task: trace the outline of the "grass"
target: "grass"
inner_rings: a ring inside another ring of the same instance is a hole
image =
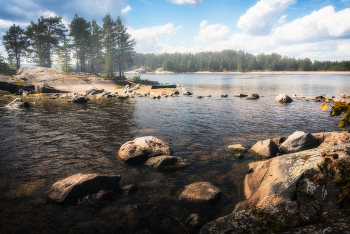
[[[126,86],[118,85],[117,84],[116,89],[124,89],[125,87]]]

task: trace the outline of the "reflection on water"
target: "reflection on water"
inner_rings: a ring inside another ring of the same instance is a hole
[[[274,102],[274,97],[281,93],[309,96],[324,93],[337,96],[349,89],[349,76],[293,76],[175,75],[142,75],[142,79],[158,80],[164,82],[185,84],[186,88],[196,95],[205,95],[212,94],[211,98],[180,97],[156,100],[138,98],[122,101],[116,99],[94,100],[82,105],[68,103],[64,100],[27,99],[30,103],[37,102],[28,110],[8,110],[3,107],[11,100],[0,98],[0,202],[1,208],[0,233],[24,232],[75,233],[167,233],[187,233],[183,225],[189,215],[196,212],[208,221],[231,212],[235,204],[243,198],[240,189],[242,179],[245,173],[244,165],[256,159],[247,153],[245,159],[238,161],[224,148],[228,145],[240,143],[248,147],[252,146],[256,141],[278,136],[288,135],[297,130],[308,132],[333,131],[337,129],[336,125],[337,119],[329,117],[329,113],[320,111],[320,103],[299,100],[287,105],[281,105]],[[53,204],[46,204],[45,194],[54,182],[79,172],[84,173],[95,173],[120,174],[122,178],[120,185],[137,184],[141,189],[133,196],[120,195],[115,199],[86,205],[60,206]],[[169,143],[172,147],[175,155],[187,160],[188,166],[185,170],[174,172],[159,172],[144,166],[130,166],[120,162],[116,156],[121,145],[127,141],[146,135],[155,136]],[[186,185],[200,181],[209,181],[222,190],[224,195],[218,205],[201,205],[184,203],[177,200],[177,196]],[[262,96],[258,101],[232,97],[234,93],[249,93],[256,92]],[[220,98],[223,93],[228,93],[229,98]]]

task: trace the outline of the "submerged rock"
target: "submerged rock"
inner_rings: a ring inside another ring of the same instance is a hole
[[[223,94],[223,95],[220,96],[222,97],[228,97],[228,95],[227,94]]]
[[[220,190],[209,182],[196,182],[186,186],[184,191],[179,195],[179,200],[184,200],[189,202],[198,203],[216,203],[220,201],[222,194],[221,190]]]
[[[256,93],[250,93],[247,97],[247,99],[254,100],[259,98],[259,95]]]
[[[24,101],[20,98],[16,98],[16,99],[12,101],[12,102],[5,106],[8,108],[15,109],[22,108],[26,108],[31,106],[30,104]]]
[[[121,178],[119,175],[109,175],[89,174],[85,174],[79,173],[59,181],[53,184],[51,189],[47,195],[50,200],[62,204],[72,204],[78,202],[78,200],[83,198],[87,195],[97,193],[102,190],[108,190],[117,191],[119,188],[119,182]]]
[[[277,102],[284,103],[290,103],[294,100],[292,98],[287,95],[283,94],[281,94],[275,98],[276,103]]]
[[[236,151],[243,152],[247,151],[245,147],[244,147],[240,144],[237,144],[233,145],[229,145],[228,148],[230,150]]]
[[[187,166],[183,160],[179,157],[169,156],[156,156],[158,157],[153,157],[147,160],[145,164],[146,165],[153,167],[159,170],[173,170],[186,168]]]
[[[234,97],[247,97],[249,95],[243,94],[234,94]]]
[[[131,195],[137,192],[139,188],[138,186],[132,184],[130,185],[129,185],[122,187],[122,190],[125,195]]]
[[[118,154],[118,158],[122,161],[126,163],[142,163],[146,161],[152,157],[164,155],[168,156],[172,156],[173,152],[169,144],[159,139],[152,136],[145,136],[147,137],[142,137],[134,139],[133,141],[129,141],[122,145],[120,149]]]
[[[192,214],[191,214],[186,221],[186,223],[191,225],[193,227],[198,228],[202,227],[205,223],[205,221],[196,213]]]

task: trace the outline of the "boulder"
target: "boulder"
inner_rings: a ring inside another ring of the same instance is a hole
[[[179,91],[176,90],[172,93],[175,95],[179,95]]]
[[[296,131],[298,132],[295,132],[291,135],[281,144],[279,148],[282,153],[292,153],[301,151],[318,147],[318,143],[315,137],[309,133],[305,133],[301,131]]]
[[[70,102],[79,103],[85,103],[89,100],[84,96],[80,95],[74,95],[70,101]]]
[[[277,138],[269,139],[257,142],[255,145],[253,145],[251,149],[250,149],[252,153],[258,155],[259,157],[266,158],[271,158],[276,156],[278,152],[279,153],[280,153],[279,148],[280,144],[284,142],[286,138],[284,137],[281,137]]]
[[[186,223],[191,225],[193,227],[198,228],[202,227],[205,223],[205,221],[196,213],[192,214],[191,214],[186,221]]]
[[[261,217],[257,217],[250,212],[239,211],[217,219],[208,223],[201,228],[199,234],[216,234],[233,233],[237,234],[250,233],[265,233],[268,228],[268,224],[267,220]],[[297,217],[298,211],[298,204],[295,202],[287,202],[283,203],[268,205],[260,208],[269,213],[273,217],[277,217],[281,218],[279,214],[283,212],[286,216],[295,217],[293,219],[294,223],[290,218],[287,222],[286,220],[282,222],[283,226],[287,229],[293,228],[293,224],[300,224],[300,223]]]
[[[341,98],[350,98],[350,93],[343,93],[342,95],[341,93]]]
[[[30,104],[24,101],[20,98],[17,98],[15,99],[10,103],[7,105],[5,106],[8,108],[15,109],[22,108],[26,108],[31,106]]]
[[[216,203],[220,201],[222,194],[222,192],[216,187],[210,183],[208,182],[196,182],[186,186],[184,191],[179,195],[179,200],[184,200],[189,202],[198,203]]]
[[[237,144],[233,145],[229,145],[228,148],[230,150],[242,152],[246,152],[247,151],[245,147],[244,147],[240,144]]]
[[[130,185],[129,185],[122,187],[123,194],[126,195],[131,195],[137,192],[139,188],[138,186],[132,184]]]
[[[234,94],[234,97],[247,97],[249,95],[243,94]]]
[[[220,96],[222,97],[228,97],[228,95],[227,94],[223,94],[223,95]]]
[[[183,95],[188,96],[194,94],[191,92],[187,91],[183,93]]]
[[[211,97],[211,95],[207,95],[207,97]]]
[[[276,103],[277,102],[284,103],[291,103],[293,101],[292,98],[287,95],[283,94],[281,94],[275,98]]]
[[[202,96],[197,96],[198,99],[202,99],[204,97]]]
[[[169,144],[159,139],[152,136],[145,136],[147,137],[142,137],[134,139],[133,141],[129,141],[122,145],[120,149],[118,154],[118,158],[122,161],[126,163],[142,163],[146,161],[152,157],[165,155],[168,156],[172,156],[173,152]]]
[[[259,95],[256,93],[250,93],[247,97],[247,99],[254,100],[259,98]]]
[[[237,204],[234,211],[244,210],[246,202],[247,203],[257,204],[257,207],[263,206],[269,204],[275,204],[290,201],[295,201],[297,198],[296,188],[302,189],[307,180],[314,175],[317,171],[317,165],[321,163],[323,159],[321,153],[328,150],[332,150],[339,155],[339,160],[350,160],[346,153],[350,144],[349,142],[345,144],[325,147],[320,147],[313,149],[295,153],[288,154],[273,158],[268,160],[255,162],[248,164],[248,174],[245,176],[243,188],[246,200]],[[334,189],[330,186],[328,186],[326,193],[331,195],[326,197],[328,200],[334,202],[332,194]]]
[[[150,166],[159,170],[173,170],[186,168],[187,166],[183,160],[179,157],[169,156],[156,156],[158,157],[153,157],[147,160],[145,164],[145,165]]]
[[[99,89],[91,85],[86,89],[86,94],[93,95],[99,94],[104,92],[104,89]]]
[[[47,195],[50,200],[62,204],[72,204],[78,202],[78,200],[83,198],[87,195],[97,193],[102,190],[108,190],[117,191],[119,188],[119,182],[121,178],[119,175],[107,175],[89,174],[85,174],[79,173],[59,181],[53,184],[51,189]]]

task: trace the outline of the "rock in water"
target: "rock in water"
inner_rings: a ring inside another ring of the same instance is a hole
[[[85,174],[79,173],[54,183],[51,189],[47,194],[49,199],[57,203],[64,204],[71,204],[76,203],[79,199],[83,198],[88,195],[96,193],[102,190],[108,190],[117,191],[119,188],[119,182],[121,178],[119,175],[107,175],[89,174]]]
[[[250,150],[255,154],[263,158],[271,158],[276,156],[278,152],[279,153],[280,153],[279,148],[280,144],[281,144],[285,141],[286,137],[281,137],[277,138],[269,139],[257,142]]]
[[[76,103],[85,103],[89,100],[84,96],[82,96],[76,95],[75,97],[74,95],[70,101]]]
[[[222,194],[221,190],[220,190],[209,182],[197,182],[186,186],[184,191],[179,195],[179,200],[184,200],[189,202],[200,203],[215,203],[220,201]]]
[[[168,156],[172,156],[173,152],[169,144],[159,139],[152,136],[145,136],[147,137],[142,137],[134,139],[133,141],[129,141],[122,145],[120,149],[118,154],[118,158],[122,161],[126,163],[142,163],[146,161],[152,157],[165,155]]]
[[[12,101],[12,102],[5,106],[8,108],[16,109],[19,108],[26,108],[31,106],[30,104],[24,101],[20,98],[16,98],[16,99]]]
[[[286,153],[292,153],[310,149],[318,147],[318,143],[315,137],[312,135],[308,133],[307,134],[301,131],[296,131],[298,132],[295,132],[291,135],[281,144],[279,148],[281,152]]]
[[[287,95],[283,94],[281,94],[275,98],[276,103],[277,102],[284,103],[291,103],[293,101],[292,98]]]
[[[254,100],[259,98],[259,95],[256,93],[250,93],[247,97],[247,99]]]
[[[159,170],[173,170],[186,168],[187,166],[183,160],[179,157],[169,156],[156,156],[158,157],[153,157],[147,160],[145,164],[146,165],[151,166]]]
[[[233,145],[229,145],[228,148],[230,150],[241,152],[245,152],[247,151],[245,147],[244,147],[240,144],[237,144]]]

